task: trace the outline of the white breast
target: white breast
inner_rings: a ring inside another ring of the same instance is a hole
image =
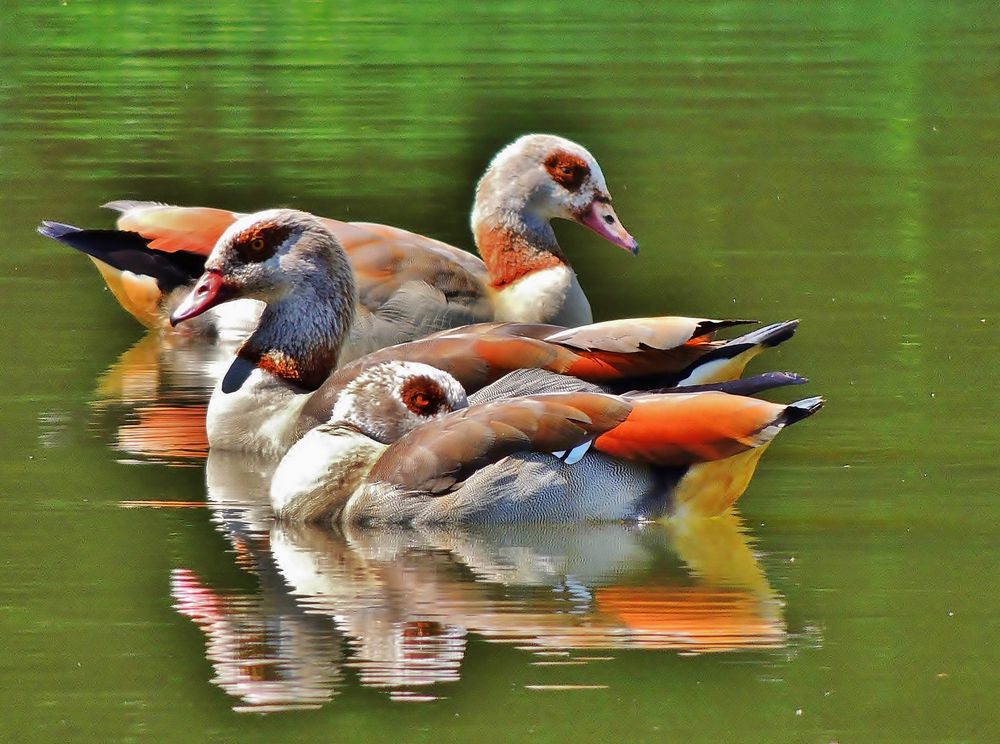
[[[283,454],[293,442],[300,413],[311,394],[299,392],[272,375],[259,369],[254,369],[240,388],[232,393],[222,393],[220,381],[213,393],[207,411],[206,426],[210,447],[218,449],[257,452],[264,454]]]
[[[496,320],[535,323],[550,323],[567,326],[577,326],[592,322],[592,313],[589,303],[580,286],[574,271],[565,264],[528,273],[495,294]]]

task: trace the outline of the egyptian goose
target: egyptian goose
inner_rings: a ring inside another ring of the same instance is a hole
[[[605,394],[578,380],[530,369],[515,373],[482,390],[469,406],[459,381],[435,367],[415,362],[386,362],[367,369],[343,390],[328,422],[311,430],[289,449],[273,475],[271,502],[279,519],[291,521],[329,521],[366,524],[417,524],[451,522],[561,522],[579,520],[650,520],[681,510],[694,492],[715,489],[712,509],[721,512],[743,493],[761,453],[783,427],[811,415],[823,405],[818,397],[783,405],[722,392]],[[519,395],[544,388],[546,378],[551,389],[573,391]]]
[[[589,303],[557,242],[549,221],[558,217],[578,222],[612,243],[636,254],[639,246],[617,219],[602,171],[593,156],[579,144],[551,135],[525,135],[497,153],[478,185],[470,222],[481,259],[439,241],[386,225],[323,220],[347,252],[357,280],[360,305],[377,313],[394,296],[404,316],[412,305],[440,304],[444,309],[439,315],[423,311],[424,333],[459,324],[492,320],[554,323],[573,327],[593,320]],[[121,212],[116,230],[85,230],[47,220],[38,227],[40,233],[84,252],[95,261],[108,286],[123,307],[147,327],[162,328],[183,294],[204,268],[205,259],[222,233],[244,215],[220,209],[169,206],[150,202],[116,201],[104,205]],[[215,330],[217,325],[237,333],[251,329],[260,308],[248,303],[205,329]],[[400,303],[399,289],[410,284],[418,286]]]
[[[680,318],[657,318],[613,321],[572,329],[534,324],[487,324],[467,327],[399,346],[363,359],[333,377],[345,344],[361,342],[387,324],[398,328],[400,321],[357,307],[351,265],[335,237],[317,217],[293,210],[271,210],[242,218],[227,229],[206,261],[205,273],[170,317],[173,324],[190,320],[227,301],[245,297],[266,303],[257,328],[242,345],[213,393],[206,416],[209,445],[216,448],[282,454],[309,425],[327,420],[339,390],[365,367],[387,358],[429,361],[456,376],[468,390],[476,390],[515,368],[538,367],[598,382],[618,381],[625,386],[638,379],[646,388],[652,380],[667,385],[699,383],[726,376],[737,377],[751,355],[792,335],[796,322],[779,323],[726,342],[711,341],[712,331],[741,322]]]

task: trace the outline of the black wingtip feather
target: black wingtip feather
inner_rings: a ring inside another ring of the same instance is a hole
[[[710,391],[717,391],[739,396],[752,396],[770,389],[786,386],[804,384],[808,382],[808,378],[792,372],[783,372],[773,371],[740,379],[699,385],[669,387],[649,390],[635,390],[624,394],[629,395],[687,393]]]
[[[154,278],[162,291],[167,292],[189,283],[203,272],[205,256],[183,251],[169,253],[148,248],[149,240],[136,233],[116,230],[94,229],[83,229],[52,221],[42,221],[37,229],[40,234],[69,246],[107,264],[120,271],[126,271]]]
[[[760,323],[756,320],[746,319],[730,319],[728,320],[702,320],[697,326],[693,335],[697,337],[735,326]]]
[[[46,237],[63,242],[64,236],[81,231],[81,229],[67,224],[47,220],[43,220],[36,228],[38,233]]]
[[[786,426],[793,424],[812,415],[821,409],[826,401],[821,397],[817,396],[810,398],[804,399],[788,405],[782,414],[782,418]]]
[[[774,347],[790,339],[795,333],[800,321],[795,319],[768,325],[754,330],[727,343],[727,346],[735,344],[759,345],[765,348]]]

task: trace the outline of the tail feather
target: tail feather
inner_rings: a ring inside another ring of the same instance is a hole
[[[722,323],[724,327],[745,321],[703,321],[709,325],[696,329],[691,341],[680,347],[656,353],[649,352],[611,355],[596,353],[581,354],[583,363],[572,366],[567,372],[607,385],[611,391],[619,394],[644,390],[666,392],[669,387],[714,385],[739,379],[751,359],[766,348],[779,345],[793,336],[798,325],[798,319],[771,324],[733,339],[722,341],[710,341],[711,324]],[[738,395],[748,395],[757,391],[788,384],[796,384],[797,376],[789,373],[774,373],[748,385],[745,392],[737,385],[732,392]],[[580,367],[597,366],[596,372],[604,372],[601,365],[611,369],[606,375],[590,374],[592,370]]]
[[[764,348],[768,348],[779,345],[793,336],[801,320],[795,319],[776,323],[751,331],[726,343],[727,347],[732,344],[759,345]]]
[[[81,229],[67,224],[47,220],[43,220],[37,228],[39,234],[62,242],[65,237],[82,231]]]
[[[680,376],[678,385],[694,385],[720,382],[739,378],[749,361],[764,349],[779,345],[793,336],[799,323],[797,319],[768,325],[723,343],[691,364],[689,368]]]
[[[37,228],[39,233],[80,251],[110,266],[120,272],[130,272],[134,274],[153,278],[163,293],[167,293],[180,286],[187,284],[202,273],[205,257],[182,251],[167,253],[149,248],[149,241],[136,233],[116,230],[98,229],[84,229],[52,221],[43,221]]]
[[[752,396],[764,391],[783,386],[804,384],[808,382],[808,378],[792,372],[782,372],[772,371],[741,379],[694,385],[667,387],[644,391],[640,390],[630,391],[625,395],[684,393],[711,391],[718,391],[741,396]]]
[[[708,319],[704,319],[699,324],[693,336],[695,339],[711,338],[715,332],[724,329],[741,325],[754,324],[758,323],[759,321],[748,319],[728,319],[722,320]]]

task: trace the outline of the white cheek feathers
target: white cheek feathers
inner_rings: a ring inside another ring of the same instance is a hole
[[[350,382],[337,398],[331,417],[331,423],[346,422],[376,441],[389,444],[428,420],[467,406],[465,391],[456,379],[441,370],[422,363],[396,361],[375,365]]]

